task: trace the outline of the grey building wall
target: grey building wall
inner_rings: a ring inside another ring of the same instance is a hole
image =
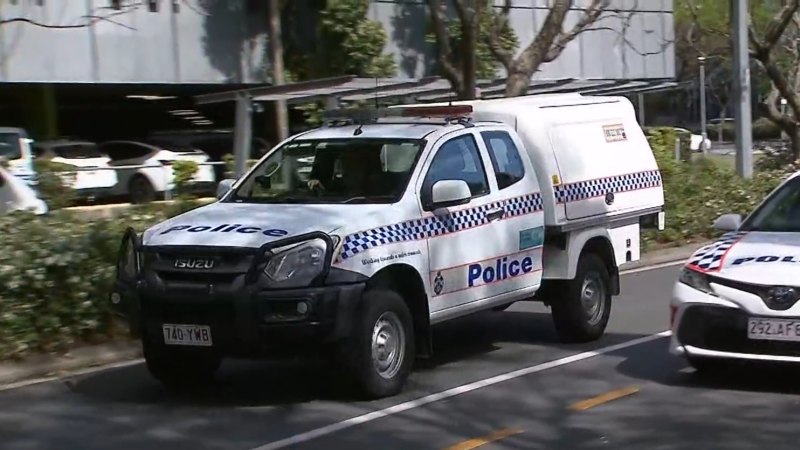
[[[671,78],[675,76],[673,0],[613,0],[610,9],[594,27],[602,29],[585,32],[569,44],[558,59],[542,66],[534,78],[541,79],[583,78],[590,79]],[[414,78],[432,74],[435,60],[432,45],[425,42],[427,6],[425,0],[374,0],[370,10],[370,17],[383,23],[389,36],[386,51],[395,55],[401,76]],[[533,39],[547,16],[549,0],[513,0],[510,21],[520,43],[519,51]],[[590,4],[592,0],[577,0],[566,20],[565,29],[571,28],[582,15],[582,9]],[[496,7],[502,6],[505,0],[495,0]],[[498,77],[506,76],[501,68],[498,72]]]
[[[26,23],[6,23],[0,26],[0,81],[27,82],[178,83],[259,83],[267,81],[265,57],[265,12],[248,11],[244,0],[157,0],[158,11],[150,12],[150,1],[120,0],[122,4],[142,4],[139,8],[116,10],[111,8],[113,0],[0,0],[0,19],[26,18],[40,23],[62,27],[93,22],[91,26],[72,28],[45,28]],[[673,78],[675,73],[673,39],[673,0],[615,0],[611,12],[596,25],[605,29],[584,33],[571,43],[557,60],[543,66],[534,78],[547,79],[570,78]],[[425,42],[427,10],[423,0],[374,0],[368,15],[383,24],[389,37],[385,50],[394,55],[399,67],[398,76],[412,78],[434,74],[435,57],[431,44]],[[548,0],[514,0],[511,22],[523,46],[531,41],[546,16]],[[576,0],[576,7],[568,17],[566,26],[571,27],[580,16],[580,9],[591,0]],[[500,6],[504,0],[494,0]]]
[[[0,19],[25,18],[50,26],[65,27],[93,22],[91,26],[72,28],[45,28],[26,23],[11,22],[0,25],[0,81],[35,82],[177,83],[251,83],[264,81],[263,64],[266,20],[248,14],[240,0],[157,0],[157,12],[150,11],[149,1],[121,0],[122,10],[113,9],[111,0],[1,0],[0,5]],[[136,8],[125,7],[132,4],[142,4]]]

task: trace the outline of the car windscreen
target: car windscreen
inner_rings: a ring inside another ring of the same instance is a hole
[[[4,157],[10,160],[20,159],[22,156],[22,152],[20,144],[20,135],[13,133],[0,133],[0,157]]]
[[[234,202],[257,203],[298,203],[321,204],[370,203],[392,203],[398,201],[404,192],[424,144],[424,140],[363,138],[322,140],[298,140],[287,143],[258,164],[227,200]]]
[[[795,177],[787,182],[767,198],[763,203],[740,227],[740,231],[787,232],[800,232],[800,177]]]
[[[100,158],[104,155],[98,150],[96,146],[87,144],[82,144],[80,145],[67,145],[54,147],[53,152],[59,157],[66,159],[77,159]]]

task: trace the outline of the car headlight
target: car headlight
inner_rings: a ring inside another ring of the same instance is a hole
[[[327,244],[323,239],[314,239],[295,246],[276,249],[265,267],[264,272],[271,280],[282,287],[301,287],[309,285],[325,269]],[[339,238],[333,235],[335,249],[338,245]]]
[[[695,289],[710,295],[717,295],[710,286],[707,275],[697,270],[693,269],[688,266],[684,266],[681,271],[679,277],[679,282],[687,285]]]

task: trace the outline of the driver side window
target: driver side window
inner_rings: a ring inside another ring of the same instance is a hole
[[[472,198],[488,194],[490,190],[487,179],[485,168],[476,142],[472,134],[467,134],[451,139],[441,146],[434,157],[424,181],[421,195],[423,204],[430,205],[432,198],[432,188],[436,182],[444,180],[463,180],[469,185]]]

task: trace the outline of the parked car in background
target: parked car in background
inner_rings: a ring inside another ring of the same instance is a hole
[[[74,177],[70,177],[69,183],[79,197],[88,198],[109,196],[118,182],[116,171],[109,164],[111,158],[99,151],[96,142],[61,139],[59,140],[36,142],[33,146],[33,152],[35,159],[68,165],[76,169]]]
[[[6,166],[9,173],[21,179],[31,186],[36,186],[36,174],[33,165],[33,157],[31,149],[32,140],[25,129],[20,128],[0,127],[0,158]]]
[[[700,152],[704,150],[700,145],[704,142],[702,135],[698,134],[692,133],[688,130],[683,128],[678,128],[674,128],[676,132],[691,133],[690,147],[691,151],[696,152]],[[705,143],[706,150],[711,150],[711,140],[706,136]]]
[[[172,165],[175,161],[188,160],[201,164],[209,162],[209,156],[203,152],[190,148],[182,148],[176,147],[168,148],[164,145],[156,146],[144,142],[119,140],[105,142],[99,145],[99,151],[109,156],[110,160],[109,165],[116,168],[118,182],[113,191],[114,195],[127,196],[132,203],[146,203],[164,195],[168,191],[174,190],[174,176]],[[191,186],[196,190],[213,192],[217,186],[213,166],[209,165],[200,165]]]
[[[23,180],[13,175],[8,171],[0,167],[0,216],[14,211],[25,210],[29,210],[37,214],[44,214],[48,212],[48,208],[45,202],[39,198],[34,190]]]

